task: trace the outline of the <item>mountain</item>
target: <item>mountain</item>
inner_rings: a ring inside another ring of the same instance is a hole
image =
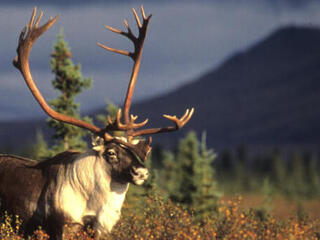
[[[219,67],[205,74],[198,79],[167,94],[138,103],[132,106],[131,112],[139,115],[139,119],[150,118],[148,127],[166,126],[171,123],[160,116],[164,113],[181,116],[186,108],[195,107],[195,113],[190,122],[179,132],[167,134],[160,134],[154,138],[159,143],[172,146],[178,139],[192,129],[200,133],[206,130],[208,145],[215,148],[231,148],[241,144],[267,146],[320,144],[320,107],[320,30],[315,28],[290,26],[279,29],[260,42],[246,50],[238,53],[228,59]],[[7,144],[9,139],[13,139],[11,143],[22,145],[32,139],[29,135],[32,129],[34,137],[35,128],[42,128],[44,124],[39,122],[33,123],[33,128],[27,123],[7,123],[0,123],[0,144]],[[99,109],[91,114],[92,116],[105,110]]]
[[[207,73],[199,79],[168,94],[137,104],[132,111],[136,114],[150,117],[153,124],[163,126],[167,123],[158,119],[161,113],[181,114],[185,108],[193,106],[196,110],[193,118],[182,133],[194,128],[197,132],[207,131],[208,143],[212,146],[230,147],[241,144],[258,145],[316,144],[320,143],[320,47],[320,29],[290,26],[278,30],[259,43],[245,51],[239,53],[229,59],[217,69]],[[163,136],[162,141],[166,143],[177,140],[171,136]]]

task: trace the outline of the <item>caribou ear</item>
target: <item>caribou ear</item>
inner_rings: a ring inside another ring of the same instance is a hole
[[[104,143],[104,139],[96,135],[92,135],[91,141],[92,145],[92,149],[97,152],[103,152],[105,150]]]
[[[148,156],[151,151],[152,147],[150,146],[152,141],[152,138],[150,137],[146,140],[141,140],[137,143],[133,145],[132,145],[131,149],[134,153],[138,155],[140,159],[144,162],[147,160]]]

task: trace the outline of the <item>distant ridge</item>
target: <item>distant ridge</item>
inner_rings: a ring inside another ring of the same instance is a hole
[[[208,145],[215,148],[231,148],[241,144],[265,146],[304,145],[320,145],[320,30],[316,28],[306,27],[289,26],[280,29],[245,51],[239,53],[228,59],[217,69],[209,72],[198,79],[172,92],[134,105],[131,112],[139,115],[139,119],[150,118],[149,127],[156,126],[166,126],[171,123],[161,117],[163,113],[170,114],[182,115],[186,108],[195,107],[196,111],[190,123],[182,130],[174,134],[160,134],[154,138],[157,142],[172,147],[176,140],[192,129],[200,133],[206,130]],[[31,141],[31,130],[34,137],[36,128],[43,128],[46,121],[30,123],[12,123],[0,124],[0,144],[4,145],[18,140],[21,145]],[[100,109],[89,115],[94,115],[105,111]]]
[[[265,145],[300,144],[316,144],[320,142],[320,30],[316,28],[290,26],[279,29],[262,41],[245,51],[237,54],[230,58],[216,70],[209,72],[196,81],[182,87],[166,95],[137,104],[132,112],[150,117],[155,125],[166,124],[159,120],[161,113],[181,114],[184,109],[191,106],[196,108],[195,116],[183,132],[193,129],[198,132],[207,131],[208,143],[212,146],[228,147],[242,144]],[[162,140],[168,142],[177,140],[165,135]]]

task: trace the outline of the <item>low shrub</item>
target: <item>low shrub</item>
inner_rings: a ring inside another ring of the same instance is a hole
[[[257,210],[249,209],[244,211],[239,209],[239,205],[241,201],[241,197],[225,202],[221,201],[217,212],[212,212],[209,217],[204,218],[199,221],[195,216],[194,212],[186,209],[179,205],[163,199],[157,195],[153,195],[148,197],[138,198],[135,204],[129,203],[125,205],[122,211],[122,218],[116,225],[111,233],[103,239],[114,240],[136,239],[139,240],[156,239],[160,240],[187,239],[193,240],[218,239],[262,239],[266,240],[270,239],[319,239],[320,235],[320,219],[311,219],[306,216],[302,218],[293,217],[286,220],[279,220],[269,215],[261,216]],[[1,239],[23,239],[19,233],[21,222],[17,217],[12,218],[6,215],[2,221],[1,225],[0,234]],[[74,233],[70,234],[66,233],[65,239],[74,239],[87,240],[91,238],[85,233]],[[31,239],[39,239],[44,240],[49,238],[40,228]]]

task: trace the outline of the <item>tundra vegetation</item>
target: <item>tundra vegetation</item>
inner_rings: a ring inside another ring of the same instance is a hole
[[[199,133],[189,132],[177,145],[174,149],[164,149],[159,146],[154,149],[147,163],[151,173],[149,180],[141,187],[130,187],[122,212],[122,216],[109,235],[103,239],[243,239],[320,239],[320,206],[319,202],[320,188],[320,160],[318,154],[278,149],[249,156],[245,146],[240,146],[234,151],[222,151],[218,153],[206,145],[206,134],[202,133],[199,140]],[[90,85],[91,79],[82,79],[79,66],[74,66],[70,59],[72,55],[61,32],[55,45],[51,60],[52,70],[55,75],[52,86],[61,91],[61,96],[50,103],[55,110],[79,117],[78,104],[74,103],[74,96]],[[50,120],[47,122],[54,130],[54,143],[45,140],[42,134],[38,132],[35,144],[25,151],[25,155],[39,159],[47,158],[60,151],[71,149],[83,150],[86,146],[84,130]],[[6,214],[1,216],[0,231],[0,239],[24,239],[21,233],[21,218]],[[63,239],[92,239],[87,232],[73,232],[66,227]],[[49,239],[48,235],[40,227],[30,239]],[[114,119],[117,112],[116,105],[108,103],[107,114]],[[107,118],[99,114],[96,119],[103,123],[107,123]],[[88,122],[93,121],[87,118]]]
[[[151,179],[142,187],[131,187],[124,206],[121,219],[115,226],[110,234],[103,239],[250,239],[319,239],[320,230],[319,205],[315,196],[308,196],[307,200],[297,196],[281,194],[280,190],[270,181],[264,181],[260,190],[254,189],[246,190],[242,187],[237,194],[230,197],[230,192],[220,181],[215,171],[215,166],[210,164],[202,164],[205,162],[216,161],[216,154],[205,147],[204,137],[200,141],[192,131],[183,139],[179,143],[176,151],[172,152],[167,150],[163,152],[158,150],[152,155],[152,165],[159,164],[155,159],[159,157],[163,158],[162,166],[151,166]],[[19,239],[19,221],[19,216],[3,216],[0,235],[1,239]],[[86,233],[80,233],[66,232],[65,239],[91,239]],[[40,228],[35,233],[32,239],[50,239]],[[264,196],[255,203],[254,196]],[[276,214],[286,209],[283,215]],[[315,215],[307,215],[313,211],[316,211]],[[296,209],[291,207],[287,204],[296,205]]]

